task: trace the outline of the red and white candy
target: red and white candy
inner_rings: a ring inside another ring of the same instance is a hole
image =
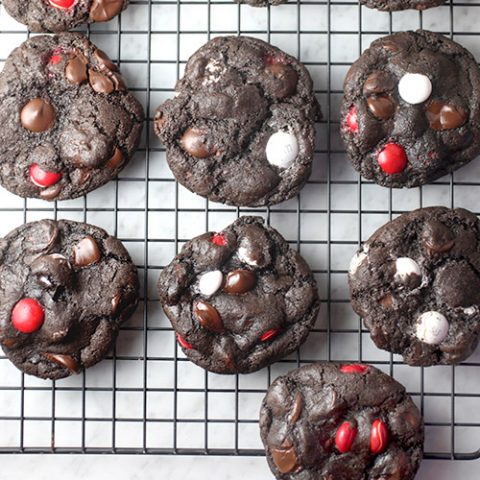
[[[53,185],[59,182],[62,178],[62,174],[43,170],[38,164],[35,163],[30,166],[29,172],[30,180],[36,185],[42,188],[48,187]]]
[[[377,155],[377,160],[380,167],[384,172],[390,175],[401,173],[406,167],[408,162],[408,158],[406,154],[405,150],[402,146],[395,143],[387,143],[383,148]]]
[[[269,163],[281,169],[285,169],[291,166],[294,162],[298,155],[299,149],[297,138],[291,132],[278,131],[270,136],[266,146],[266,156]]]
[[[445,316],[436,311],[429,311],[424,313],[417,319],[416,330],[416,336],[423,342],[432,345],[438,345],[448,336],[449,324]]]
[[[207,272],[200,277],[199,282],[199,289],[200,293],[206,296],[210,296],[217,292],[220,288],[223,282],[223,276],[222,272],[218,270]]]
[[[426,75],[415,73],[406,73],[400,80],[398,86],[399,95],[404,101],[410,104],[419,104],[425,102],[430,96],[432,92],[432,84],[430,80]]]

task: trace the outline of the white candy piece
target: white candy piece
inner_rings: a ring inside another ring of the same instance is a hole
[[[366,253],[362,252],[357,252],[352,258],[350,262],[349,269],[349,273],[350,275],[354,275],[360,266],[367,257]]]
[[[240,261],[249,265],[254,266],[259,266],[258,261],[254,260],[249,254],[249,250],[246,247],[240,246],[237,251],[237,255]]]
[[[432,90],[432,85],[430,80],[426,75],[414,73],[406,73],[400,80],[398,86],[399,94],[402,99],[408,103],[413,104],[419,104],[426,101],[430,97]]]
[[[221,287],[223,280],[223,275],[221,271],[215,270],[216,271],[211,271],[204,274],[200,277],[199,282],[199,287],[200,293],[206,296],[210,296],[214,294]]]
[[[279,131],[270,136],[266,146],[266,156],[269,163],[280,168],[285,169],[291,166],[297,157],[299,151],[298,142],[295,136],[291,133]]]
[[[434,311],[429,311],[424,313],[417,319],[416,336],[423,342],[432,345],[438,345],[446,338],[449,328],[449,324],[445,316],[438,312]]]
[[[415,275],[421,277],[421,271],[419,266],[417,262],[412,259],[408,257],[400,257],[396,259],[396,268],[395,279],[404,282],[412,275]]]

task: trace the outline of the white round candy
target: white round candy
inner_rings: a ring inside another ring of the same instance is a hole
[[[237,255],[240,261],[249,265],[254,266],[259,266],[259,265],[258,261],[251,257],[249,250],[246,247],[240,246],[237,251]]]
[[[354,275],[359,267],[367,257],[367,255],[363,252],[357,252],[352,258],[350,262],[349,269],[349,273],[350,275]]]
[[[419,266],[417,262],[412,259],[408,257],[400,257],[396,259],[396,269],[395,278],[403,282],[407,280],[409,276],[414,275],[421,277],[421,271]]]
[[[223,276],[221,271],[215,270],[216,271],[211,271],[204,274],[200,277],[199,284],[199,288],[200,292],[204,295],[209,296],[213,295],[221,286],[223,281]]]
[[[418,104],[426,101],[430,97],[432,90],[432,85],[430,80],[426,75],[414,73],[406,73],[400,80],[398,86],[399,94],[402,99],[408,103],[413,104]]]
[[[422,342],[433,345],[438,345],[446,338],[449,328],[449,324],[445,316],[438,312],[434,311],[429,311],[424,313],[417,319],[416,334],[417,336]]]
[[[293,163],[297,156],[299,151],[298,142],[295,136],[291,133],[279,131],[270,136],[266,146],[266,156],[269,163],[283,169],[290,167]]]

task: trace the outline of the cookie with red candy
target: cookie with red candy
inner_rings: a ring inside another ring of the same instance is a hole
[[[276,230],[264,225],[261,217],[242,217],[220,232],[203,234],[186,243],[181,251],[169,265],[164,268],[158,280],[159,297],[165,312],[176,332],[178,342],[186,356],[196,364],[210,371],[220,373],[249,373],[260,369],[287,355],[299,347],[306,339],[319,311],[319,301],[315,279],[308,266],[300,255],[292,249]]]
[[[108,352],[116,339],[120,326],[133,312],[137,304],[139,286],[136,268],[121,242],[96,226],[64,220],[43,220],[19,226],[0,241],[0,343],[6,356],[23,372],[43,378],[57,379],[78,373],[100,361]]]
[[[212,39],[191,56],[185,67],[185,75],[177,82],[175,98],[168,100],[157,109],[154,123],[155,131],[166,147],[168,164],[177,180],[188,189],[213,201],[239,206],[257,206],[272,205],[289,199],[298,194],[311,173],[315,139],[315,122],[321,118],[320,108],[315,96],[312,80],[307,70],[298,60],[275,47],[255,38],[226,36]]]
[[[35,36],[25,42],[10,54],[0,75],[0,184],[17,195],[48,200],[61,200],[75,198],[101,186],[116,176],[127,164],[138,146],[143,125],[144,115],[142,106],[127,89],[117,67],[106,54],[91,43],[82,34],[65,33],[53,36]]]
[[[459,44],[436,33],[420,30],[415,32],[402,32],[375,40],[348,71],[344,84],[344,94],[341,111],[341,135],[354,168],[364,177],[384,186],[395,187],[413,187],[425,184],[459,168],[480,154],[480,97],[476,94],[480,89],[480,70],[473,56]]]
[[[263,401],[260,414],[260,429],[269,465],[276,478],[283,480],[298,479],[317,480],[413,480],[422,459],[424,432],[423,422],[419,411],[403,386],[386,374],[372,366],[363,364],[349,364],[317,363],[304,366],[276,379],[270,387]]]
[[[129,0],[25,0],[21,1],[17,0],[3,0],[2,3],[8,13],[19,22],[25,24],[33,32],[64,32],[75,28],[83,24],[89,24],[99,22],[106,22],[112,19],[128,6]]]

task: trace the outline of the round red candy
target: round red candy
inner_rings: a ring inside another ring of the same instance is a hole
[[[214,234],[213,234],[211,239],[212,243],[216,244],[217,245],[222,246],[226,245],[226,240],[223,234],[221,233],[216,233]]]
[[[260,337],[261,342],[265,342],[273,338],[278,335],[279,330],[277,329],[271,329],[267,331]]]
[[[373,454],[379,454],[383,452],[387,448],[388,444],[388,439],[389,435],[388,430],[385,424],[382,420],[377,419],[372,423],[370,441],[370,449]]]
[[[336,433],[335,440],[335,444],[337,448],[341,453],[345,453],[349,452],[352,446],[354,441],[357,434],[357,428],[350,422],[346,421],[341,424]]]
[[[68,9],[74,6],[76,2],[76,0],[49,0],[50,5],[56,8],[63,9]]]
[[[357,133],[359,129],[357,113],[355,106],[351,106],[348,113],[346,117],[346,125],[349,131],[353,133]]]
[[[50,57],[49,62],[50,64],[54,65],[58,64],[62,60],[62,56],[58,54],[54,54]]]
[[[32,164],[29,170],[30,180],[36,185],[43,188],[51,186],[59,182],[62,177],[62,174],[43,170],[38,164]]]
[[[384,146],[384,148],[378,153],[377,160],[381,168],[385,173],[390,174],[394,174],[402,172],[407,166],[408,160],[405,150],[402,146],[394,143],[389,143]]]
[[[361,374],[365,373],[368,369],[368,365],[358,364],[345,364],[347,365],[342,365],[339,370],[343,373],[357,373]]]
[[[181,335],[177,333],[177,340],[178,342],[183,348],[188,349],[188,350],[193,348],[191,344],[186,341]]]
[[[39,302],[32,298],[24,298],[17,303],[12,310],[11,319],[14,328],[23,333],[31,333],[40,329],[44,321],[44,311]]]

